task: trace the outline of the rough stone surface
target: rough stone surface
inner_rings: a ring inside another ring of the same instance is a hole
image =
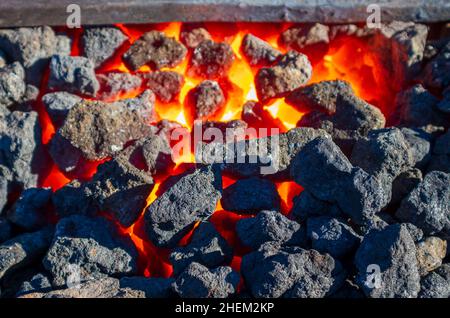
[[[111,223],[100,217],[95,218],[91,218],[79,215],[74,215],[60,220],[57,225],[53,242],[46,255],[43,261],[44,267],[51,273],[53,286],[64,287],[70,279],[74,270],[79,271],[80,282],[88,280],[103,278],[109,276],[117,276],[134,274],[137,269],[137,252],[130,238],[124,236],[120,236],[116,227]]]
[[[214,211],[222,192],[222,185],[220,172],[216,166],[205,166],[195,170],[193,173],[184,175],[170,188],[158,197],[148,208],[145,213],[145,228],[148,235],[151,240],[156,246],[165,247],[174,247],[179,241],[189,230],[195,222],[207,219]]]
[[[53,194],[52,198],[52,202],[55,208],[57,215],[61,217],[66,217],[75,214],[85,215],[89,215],[93,216],[97,212],[97,208],[94,203],[93,200],[92,192],[85,182],[83,183],[76,179],[74,179],[63,187],[59,189]]]
[[[100,90],[98,93],[99,98],[105,101],[112,101],[120,99],[123,96],[127,96],[131,93],[137,92],[140,88],[142,84],[142,80],[140,76],[133,74],[129,73],[113,72],[97,75],[97,79],[100,84]]]
[[[424,168],[428,163],[430,159],[431,155],[431,143],[433,138],[430,134],[425,131],[421,129],[401,128],[401,132],[402,132],[410,148],[410,151],[412,155],[414,166],[420,168]]]
[[[159,69],[165,67],[174,67],[182,61],[186,55],[187,51],[186,47],[171,37],[166,36],[163,32],[155,31],[151,31],[146,33],[133,43],[123,57],[125,61],[134,72],[142,66],[147,64],[148,65],[155,69]]]
[[[434,234],[443,231],[448,234],[450,230],[450,175],[442,172],[432,171],[426,175],[421,183],[417,187],[413,189],[407,197],[403,199],[400,207],[396,213],[396,217],[402,221],[412,223],[423,230],[427,234]]]
[[[41,273],[37,273],[37,274],[33,276],[28,280],[22,283],[22,284],[19,289],[19,290],[16,294],[17,297],[30,293],[39,292],[47,292],[51,290],[52,289],[50,280],[49,279],[45,274]]]
[[[258,98],[261,102],[265,102],[273,98],[283,97],[299,87],[306,84],[311,77],[312,71],[312,67],[306,55],[294,51],[290,51],[279,57],[278,61],[273,67],[264,67],[259,69],[255,77],[255,85]]]
[[[186,99],[186,104],[188,108],[188,117],[194,119],[200,119],[202,120],[213,117],[219,113],[220,113],[222,109],[226,102],[225,96],[220,86],[216,81],[207,80],[202,82],[197,86],[188,92]]]
[[[324,201],[318,199],[310,192],[304,189],[299,195],[293,198],[293,206],[291,211],[291,215],[298,221],[304,221],[310,217],[319,216],[340,217],[344,216],[343,213],[337,205]]]
[[[176,280],[173,284],[174,291],[182,298],[225,298],[235,293],[239,282],[239,274],[234,271],[229,267],[224,266],[211,270],[200,264],[193,262],[186,269]]]
[[[262,210],[274,209],[279,211],[280,207],[280,199],[275,184],[269,180],[253,177],[255,178],[241,179],[235,182],[235,183],[224,189],[221,201],[222,207],[226,210],[241,213],[256,213]]]
[[[55,55],[51,58],[50,65],[50,73],[48,83],[48,88],[52,90],[62,90],[71,93],[91,96],[95,96],[99,90],[100,86],[95,74],[92,62],[88,58],[77,56],[67,56]]]
[[[194,49],[190,63],[189,72],[208,79],[217,79],[225,76],[234,60],[234,54],[232,49],[228,43],[218,43],[211,40],[204,40]]]
[[[182,75],[176,72],[172,71],[155,71],[144,75],[144,79],[146,80],[146,87],[152,90],[155,94],[158,99],[164,103],[168,103],[176,100],[179,94],[184,83],[184,79]]]
[[[67,92],[55,92],[51,93],[47,93],[42,97],[42,101],[53,123],[58,127],[62,125],[70,109],[82,100],[79,96],[71,94]]]
[[[90,27],[85,29],[81,38],[83,50],[83,55],[92,61],[95,68],[100,66],[115,53],[116,49],[120,47],[128,38],[118,29],[113,27]]]
[[[260,212],[254,217],[239,220],[236,226],[236,231],[239,238],[244,245],[256,250],[263,244],[267,242],[277,242],[281,244],[294,245],[299,245],[303,243],[303,230],[297,222],[290,220],[279,212],[266,210]]]
[[[450,77],[449,73],[450,63],[450,40],[440,51],[435,58],[430,61],[427,65],[424,70],[425,82],[428,86],[442,89],[450,85]]]
[[[10,238],[12,234],[12,231],[11,224],[6,218],[0,217],[0,243],[2,243]]]
[[[17,103],[21,101],[24,95],[26,90],[25,77],[25,72],[22,66],[19,62],[15,62],[15,63],[4,66],[0,68],[0,105],[4,107],[10,107]]]
[[[301,51],[306,48],[313,46],[325,46],[325,49],[329,42],[329,27],[325,25],[318,23],[313,24],[308,24],[298,27],[294,27],[287,30],[282,33],[280,39],[283,44],[289,48],[295,50]]]
[[[246,34],[243,39],[241,46],[241,50],[251,66],[265,66],[274,63],[281,54],[279,51],[274,48],[268,43],[261,39],[251,34]]]
[[[202,42],[206,40],[211,40],[211,36],[208,31],[204,28],[200,27],[196,28],[195,28],[188,30],[182,30],[180,34],[180,38],[183,43],[186,47],[190,49],[194,49],[196,47]]]
[[[406,197],[422,180],[422,172],[416,168],[412,168],[400,174],[393,180],[392,185],[392,194],[390,204],[399,204],[405,196]]]
[[[440,267],[423,278],[421,282],[421,290],[419,294],[419,298],[446,298],[450,297],[450,264],[445,264]]]
[[[419,242],[416,246],[417,250],[417,257],[419,268],[419,273],[423,276],[434,270],[442,265],[442,261],[446,255],[447,246],[447,242],[437,237],[428,237],[423,241]]]

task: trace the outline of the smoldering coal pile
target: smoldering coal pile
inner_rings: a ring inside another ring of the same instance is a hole
[[[448,25],[429,26],[395,21],[376,30],[354,25],[216,24],[170,24],[135,26],[88,27],[77,31],[45,27],[0,30],[0,275],[1,297],[51,298],[58,297],[330,297],[338,298],[393,297],[450,298],[450,266],[448,255],[450,232],[450,34]],[[236,132],[234,140],[197,140],[194,135],[198,127],[202,133],[211,128]],[[173,155],[182,135],[192,148],[179,157]],[[264,153],[253,146],[262,144],[268,147]],[[241,150],[226,158],[229,148]],[[259,136],[260,128],[268,128],[271,132]]]

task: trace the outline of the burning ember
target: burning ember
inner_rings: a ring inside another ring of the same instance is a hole
[[[0,30],[0,281],[4,297],[39,297],[55,295],[67,297],[227,297],[239,293],[260,297],[450,297],[450,266],[446,257],[450,230],[449,61],[450,47],[448,26],[393,22],[377,30],[357,25],[340,25],[269,23],[172,23],[94,27],[75,29],[41,27]],[[102,294],[100,286],[109,286]]]

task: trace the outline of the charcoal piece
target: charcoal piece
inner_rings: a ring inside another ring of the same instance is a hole
[[[32,277],[28,280],[23,282],[19,289],[20,290],[16,293],[16,297],[18,297],[22,296],[26,294],[37,292],[49,292],[52,288],[51,283],[49,278],[46,274],[42,273],[38,273]]]
[[[37,261],[47,250],[51,243],[53,232],[53,227],[47,227],[39,231],[30,233],[26,233],[15,237],[5,242],[0,245],[0,279],[22,267],[34,261]]]
[[[140,170],[127,161],[117,158],[104,163],[97,167],[97,171],[89,185],[96,203],[101,211],[111,214],[122,226],[127,227],[131,226],[137,219],[145,207],[147,199],[153,188],[154,183],[152,177],[148,174]]]
[[[185,46],[178,42],[172,37],[167,37],[163,32],[157,31],[151,31],[142,35],[139,39],[135,41],[124,55],[123,58],[132,71],[136,71],[142,66],[147,64],[148,65],[155,69],[160,69],[164,67],[173,67],[180,63],[184,58],[186,56],[187,50]]]
[[[273,243],[267,243],[261,246],[259,250],[246,255],[242,258],[241,271],[247,287],[253,296],[257,298],[276,298],[280,297],[297,298],[319,298],[324,297],[333,293],[341,286],[344,281],[346,276],[340,263],[327,254],[321,254],[314,250],[307,250],[297,247],[285,247],[281,248]]]
[[[311,77],[312,71],[312,67],[306,55],[294,51],[290,51],[279,57],[278,62],[273,66],[260,68],[257,73],[255,79],[255,84],[257,95],[259,100],[264,103],[273,98],[283,97],[297,88],[306,84]]]
[[[53,93],[47,93],[42,97],[42,101],[53,123],[58,127],[62,125],[70,109],[82,100],[81,98],[76,95],[71,94],[67,92],[55,92]]]
[[[52,198],[52,202],[55,208],[55,211],[59,217],[66,217],[74,214],[87,215],[93,216],[97,212],[97,208],[93,201],[92,192],[87,183],[83,183],[76,179],[74,179],[63,187],[59,189],[53,194]]]
[[[0,115],[0,166],[4,166],[9,172],[10,176],[8,177],[14,185],[25,188],[36,187],[38,179],[38,172],[42,173],[46,171],[46,167],[41,140],[41,131],[38,120],[38,115],[35,111],[27,112],[14,111],[4,116]]]
[[[25,72],[22,66],[18,61],[0,68],[0,105],[4,107],[10,107],[17,103],[21,101],[24,95],[26,90],[25,77]]]
[[[70,41],[67,37],[62,35],[56,36],[53,30],[47,26],[41,26],[43,27],[28,28],[6,29],[0,30],[0,48],[4,51],[11,61],[18,61],[24,66],[26,73],[26,82],[35,86],[39,86],[42,76],[50,58],[55,54],[66,55],[70,55]]]
[[[88,280],[97,279],[109,276],[115,276],[135,274],[137,269],[137,252],[130,238],[127,236],[120,235],[116,226],[105,219],[99,217],[93,218],[80,215],[75,215],[61,219],[56,226],[53,242],[46,255],[43,261],[44,268],[51,273],[53,286],[58,287],[64,287],[70,280],[75,270],[79,275],[81,282]]]
[[[202,82],[194,88],[189,91],[186,98],[186,104],[188,108],[188,117],[194,119],[199,119],[203,120],[214,116],[221,112],[222,109],[226,102],[224,94],[221,88],[217,82],[208,80]]]
[[[246,34],[243,39],[241,46],[241,50],[251,66],[266,66],[272,64],[282,54],[274,48],[267,42],[251,34]]]
[[[421,289],[419,294],[419,298],[450,298],[450,264],[443,264],[442,266],[430,273],[422,279],[421,284]]]
[[[147,209],[145,213],[145,229],[150,239],[156,246],[163,247],[174,247],[179,241],[189,230],[195,222],[207,219],[214,211],[222,193],[222,184],[220,172],[218,168],[214,166],[205,166],[197,169],[192,173],[183,176],[170,188],[158,197]]]
[[[432,235],[443,231],[450,234],[450,186],[450,175],[443,172],[433,171],[426,175],[421,183],[411,191],[409,195],[402,200],[400,208],[396,212],[396,217],[403,222],[410,222],[423,230],[425,234]]]
[[[142,80],[140,76],[130,73],[114,72],[109,73],[96,75],[99,82],[101,88],[98,94],[99,98],[105,101],[113,101],[118,99],[123,96],[127,96],[128,94],[133,93],[139,90],[142,84]]]
[[[221,201],[222,207],[226,210],[241,213],[251,213],[249,214],[257,213],[262,210],[267,210],[271,209],[278,210],[280,209],[280,198],[274,183],[269,180],[253,177],[254,178],[242,179],[237,181],[223,190],[223,195]]]
[[[222,78],[220,77],[225,77],[233,62],[235,57],[232,49],[230,45],[224,42],[215,42],[211,40],[203,40],[194,50],[192,55],[188,72],[195,75],[212,80]]]
[[[2,243],[10,238],[12,234],[12,228],[11,224],[6,218],[2,217],[0,217],[0,243]]]
[[[424,70],[424,74],[425,82],[427,86],[435,88],[442,89],[450,85],[450,76],[449,71],[450,63],[450,59],[449,55],[450,51],[450,41],[448,41],[444,47],[440,51],[426,66]]]
[[[211,40],[211,36],[208,31],[204,28],[200,27],[196,28],[195,28],[188,30],[182,30],[180,34],[180,38],[182,42],[186,47],[190,49],[194,49],[196,47],[202,42],[206,40]]]
[[[181,273],[173,284],[174,291],[182,298],[226,298],[235,293],[239,282],[239,274],[231,269],[231,267],[223,266],[210,270],[206,267],[198,263],[194,262],[187,267],[185,271]]]
[[[400,224],[393,224],[380,231],[372,231],[366,235],[356,253],[354,261],[358,272],[356,281],[368,297],[375,298],[413,298],[417,297],[420,287],[420,277],[414,242],[406,227]]]
[[[52,90],[62,90],[71,93],[91,96],[95,96],[100,87],[98,80],[96,78],[92,62],[88,58],[77,56],[66,56],[56,55],[51,58],[50,65],[50,73],[48,83],[48,88]]]
[[[165,103],[168,103],[176,100],[184,84],[184,79],[182,75],[176,72],[172,71],[155,71],[144,75],[144,79],[146,80],[146,86],[153,91],[158,99]]]
[[[444,134],[437,138],[435,144],[433,148],[433,152],[430,163],[428,167],[428,171],[434,171],[432,170],[442,171],[450,174],[450,129]]]
[[[175,248],[170,255],[170,261],[173,266],[174,275],[178,275],[193,262],[203,265],[209,268],[213,268],[218,266],[231,260],[232,256],[232,249],[211,223],[207,222],[200,222],[192,236],[191,242],[187,246]]]
[[[72,145],[71,142],[62,136],[60,134],[56,133],[51,140],[49,144],[49,152],[54,162],[62,172],[70,172],[76,169],[79,163],[82,162],[83,155],[82,151]]]
[[[417,243],[416,247],[417,251],[416,252],[419,269],[419,273],[423,276],[434,270],[442,265],[442,261],[446,255],[447,246],[447,242],[437,237],[431,236],[422,241]]]
[[[415,168],[410,169],[405,171],[400,174],[393,180],[392,185],[392,194],[390,204],[399,204],[403,199],[405,197],[422,181],[422,173],[419,169]]]
[[[305,220],[310,217],[319,216],[340,217],[344,216],[340,208],[335,204],[324,201],[318,199],[310,192],[304,189],[299,195],[293,198],[293,206],[291,212],[292,217],[300,222]]]
[[[353,229],[342,220],[328,217],[312,217],[307,220],[307,235],[312,243],[312,248],[321,253],[327,253],[336,258],[341,258],[356,251],[362,239]]]
[[[396,128],[387,128],[383,129],[370,131],[366,138],[359,139],[355,144],[352,151],[351,160],[352,164],[361,168],[368,173],[378,178],[388,178],[390,181],[394,179],[401,173],[405,171],[414,164],[412,154],[409,145],[400,129]]]
[[[47,218],[50,201],[51,201],[52,193],[51,189],[47,188],[30,188],[25,190],[24,190],[19,198],[15,203],[8,213],[7,217],[10,222],[28,231],[36,230],[43,226],[48,222]]]
[[[294,106],[298,110],[302,112],[316,111],[320,111],[329,115],[336,113],[336,104],[338,100],[338,96],[347,95],[354,95],[353,90],[347,82],[340,80],[334,80],[332,81],[324,81],[298,88],[288,95],[285,100],[287,104]]]
[[[421,129],[414,129],[403,127],[401,130],[410,148],[410,151],[412,155],[415,168],[416,167],[421,168],[425,167],[428,163],[431,157],[431,143],[433,138],[430,134],[425,131]]]
[[[175,279],[171,278],[158,278],[154,277],[150,278],[133,276],[135,277],[124,277],[120,279],[120,289],[130,289],[136,291],[142,291],[146,298],[168,298],[173,296],[172,285]],[[115,296],[120,295],[120,292]]]
[[[362,137],[367,135],[370,130],[383,128],[385,125],[385,120],[384,116],[380,110],[354,95],[338,95],[336,102],[336,112],[332,115],[328,115],[319,111],[313,111],[304,115],[296,125],[300,127],[307,127],[320,128],[329,133],[332,137],[334,142],[343,150],[345,154],[350,155],[355,142]]]
[[[92,61],[95,68],[100,66],[108,59],[113,56],[115,52],[128,38],[118,29],[114,27],[90,27],[85,29],[81,37],[81,41],[83,49],[83,55]]]
[[[303,243],[303,231],[298,223],[289,219],[277,211],[269,211],[265,210],[258,213],[255,217],[242,219],[237,222],[236,231],[239,238],[244,245],[256,250],[263,244],[267,242],[276,242],[280,244],[293,245],[299,245]]]

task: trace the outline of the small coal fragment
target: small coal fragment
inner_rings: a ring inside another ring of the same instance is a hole
[[[241,46],[241,50],[251,66],[266,66],[272,64],[282,54],[268,43],[261,39],[251,34],[246,34],[243,39]]]
[[[316,111],[320,111],[329,115],[336,113],[336,104],[338,100],[338,96],[345,95],[354,95],[353,90],[347,82],[339,80],[335,80],[333,81],[324,81],[298,88],[288,95],[285,100],[287,104],[294,106],[298,110],[302,112]]]
[[[403,199],[400,207],[395,214],[398,219],[404,222],[410,222],[423,230],[425,234],[432,235],[443,231],[450,234],[450,175],[443,172],[433,171],[426,175],[421,183],[417,187],[413,189],[407,197]]]
[[[180,63],[187,54],[187,50],[185,46],[178,42],[172,37],[167,37],[163,32],[155,31],[150,31],[141,36],[139,39],[135,41],[124,55],[123,58],[132,71],[136,71],[142,66],[147,64],[156,69],[160,69],[164,67],[173,67]]]
[[[174,276],[179,274],[191,263],[195,262],[210,268],[216,267],[231,260],[232,256],[232,249],[211,223],[207,222],[200,222],[192,236],[191,242],[186,247],[178,247],[173,250],[170,256],[170,261],[173,266]]]
[[[293,198],[293,206],[291,212],[292,217],[296,220],[300,222],[305,220],[310,217],[319,216],[340,217],[344,216],[343,213],[337,205],[324,201],[318,199],[310,192],[304,189],[299,195]]]
[[[43,265],[51,274],[53,279],[52,284],[56,287],[63,287],[69,282],[74,272],[78,272],[79,276],[81,282],[88,280],[97,279],[109,276],[117,276],[134,274],[137,269],[137,252],[130,238],[119,234],[116,226],[101,217],[91,218],[80,215],[74,215],[69,217],[61,219],[57,225],[53,242],[43,261]]]
[[[450,298],[450,264],[445,264],[440,267],[423,278],[421,282],[421,289],[419,294],[419,298]]]
[[[23,282],[15,296],[18,297],[22,296],[26,294],[37,292],[47,292],[51,290],[52,288],[51,283],[49,279],[45,274],[41,273],[37,273],[37,274],[33,276],[28,280],[24,282]]]
[[[135,92],[139,90],[142,84],[142,80],[140,76],[129,73],[113,72],[109,72],[111,73],[97,75],[97,80],[99,81],[101,89],[98,94],[99,98],[105,101],[113,101],[125,95]]]
[[[267,210],[271,209],[280,210],[280,198],[274,183],[269,180],[253,177],[254,178],[242,179],[237,181],[223,190],[223,195],[221,201],[222,207],[226,210],[241,213],[251,213],[249,214],[257,213],[262,210]]]
[[[419,169],[415,168],[410,169],[405,171],[400,174],[393,180],[392,185],[392,194],[390,204],[399,204],[422,180],[422,173]]]
[[[0,245],[0,279],[22,267],[34,261],[37,261],[47,250],[51,243],[53,234],[53,230],[51,227],[47,227],[37,232],[28,233],[15,237],[5,242]]]
[[[290,28],[282,33],[280,39],[281,43],[291,49],[299,51],[303,51],[306,49],[313,47],[319,49],[323,51],[327,49],[329,41],[329,27],[325,25],[318,23],[313,24],[307,24],[302,26]]]
[[[186,104],[188,108],[188,116],[194,120],[199,119],[203,120],[214,116],[221,112],[224,105],[225,105],[226,101],[224,94],[220,86],[216,81],[207,80],[202,82],[197,86],[189,91],[186,100]]]
[[[431,157],[431,149],[432,135],[421,129],[413,129],[404,127],[400,129],[409,145],[411,153],[413,158],[414,166],[418,168],[424,168],[428,163]]]
[[[12,229],[11,224],[6,218],[0,217],[0,243],[2,243],[10,238],[12,234]]]
[[[48,222],[47,218],[50,200],[51,200],[52,192],[50,188],[31,188],[24,190],[7,215],[9,221],[14,224],[28,231],[36,230],[43,226]]]
[[[83,183],[76,179],[74,179],[63,187],[54,192],[52,198],[52,202],[55,208],[57,215],[61,217],[66,217],[74,214],[87,215],[93,216],[97,212],[97,208],[94,203],[91,190],[86,183]]]
[[[118,222],[125,227],[131,226],[138,218],[146,205],[146,201],[153,188],[154,183],[152,177],[148,174],[140,170],[127,161],[117,158],[99,165],[97,171],[89,185],[94,199],[100,210],[113,215]]]
[[[235,293],[239,282],[239,274],[231,269],[231,267],[223,266],[210,270],[206,267],[193,261],[186,269],[183,273],[181,273],[173,284],[174,291],[182,298],[226,298]]]
[[[307,220],[307,235],[312,243],[312,248],[321,253],[327,253],[336,258],[340,258],[350,254],[357,249],[361,241],[361,237],[348,225],[342,221],[335,218],[325,217],[312,217]]]
[[[447,246],[447,242],[437,237],[428,237],[423,241],[419,242],[416,246],[417,250],[417,257],[419,268],[419,273],[423,276],[434,270],[442,265],[442,261],[446,255]]]
[[[279,297],[298,298],[317,298],[324,297],[333,293],[341,286],[345,279],[345,274],[340,263],[327,254],[321,254],[314,250],[307,250],[297,247],[285,247],[281,248],[277,245],[273,243],[266,243],[260,247],[258,251],[245,255],[242,259],[241,268],[241,272],[245,280],[247,287],[253,296],[259,298],[275,298]]]
[[[232,49],[229,44],[223,42],[219,43],[209,40],[203,40],[194,50],[191,59],[189,70],[189,72],[208,79],[217,79],[225,76],[230,68],[235,57]]]
[[[280,244],[293,245],[297,246],[303,243],[303,230],[297,222],[289,220],[287,217],[276,211],[260,211],[255,217],[242,219],[237,222],[236,227],[236,231],[239,238],[244,245],[256,250],[263,244],[267,242],[276,242]]]
[[[17,103],[21,102],[26,90],[25,77],[25,72],[22,66],[18,61],[0,68],[0,106],[6,107],[10,107]]]
[[[176,72],[172,71],[154,71],[156,72],[151,72],[144,75],[144,79],[146,80],[146,87],[150,89],[154,92],[158,99],[165,103],[168,103],[176,100],[179,94],[184,83],[184,79],[182,75]]]
[[[90,27],[85,29],[81,38],[83,50],[83,55],[92,61],[95,68],[101,66],[103,62],[110,58],[121,45],[128,39],[118,28],[112,27]]]
[[[145,228],[148,235],[151,240],[156,246],[163,247],[174,247],[179,241],[190,229],[195,222],[207,219],[214,211],[222,193],[222,185],[220,172],[218,168],[214,166],[205,166],[195,170],[194,172],[183,176],[170,188],[158,197],[147,209],[145,213]]]
[[[442,89],[448,87],[450,84],[450,76],[448,71],[450,66],[450,40],[440,51],[427,65],[424,70],[424,74],[425,80],[426,85],[435,88]]]
[[[190,30],[182,30],[180,34],[180,38],[182,42],[186,47],[190,49],[194,49],[196,47],[202,42],[206,40],[211,40],[211,36],[208,31],[204,28],[200,27],[196,28],[194,28]]]
[[[433,150],[433,152],[430,163],[428,167],[428,171],[434,171],[432,170],[447,172],[445,173],[450,173],[450,129],[444,134],[437,138]]]
[[[289,52],[279,57],[278,61],[273,67],[265,67],[258,70],[255,79],[256,92],[259,100],[264,103],[273,98],[283,97],[299,87],[306,84],[311,77],[312,71],[312,67],[306,55],[293,51],[289,51]]]
[[[66,92],[55,92],[53,93],[47,93],[42,97],[42,101],[53,123],[58,127],[62,125],[70,109],[82,100],[81,98],[76,95],[71,94]]]
[[[417,297],[420,287],[420,281],[419,268],[416,256],[416,249],[413,240],[406,227],[400,224],[393,224],[380,231],[371,231],[364,237],[362,242],[356,253],[354,262],[358,271],[356,280],[359,285],[367,296],[373,298],[413,298]]]

